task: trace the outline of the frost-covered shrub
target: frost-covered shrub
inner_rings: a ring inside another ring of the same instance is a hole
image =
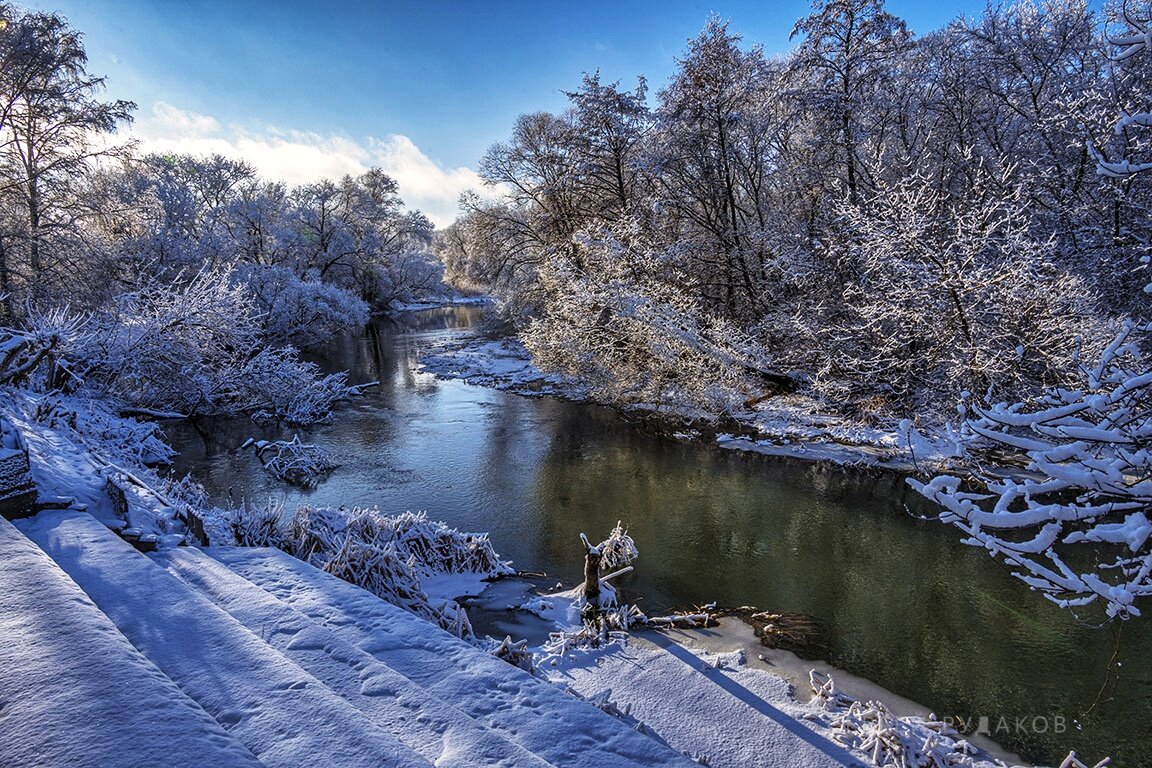
[[[858,700],[838,690],[832,676],[811,670],[809,676],[810,684],[815,696],[812,703],[821,712],[808,718],[823,722],[832,729],[832,740],[868,756],[870,764],[879,768],[942,768],[946,766],[957,768],[996,768],[1006,765],[1001,761],[987,758],[950,725],[932,715],[926,718],[912,716],[900,717],[893,714],[880,702]],[[1089,768],[1072,752],[1060,763],[1060,768]],[[1092,767],[1101,768],[1110,764],[1110,760],[1106,758]]]
[[[845,746],[868,755],[871,764],[880,768],[912,768],[916,766],[955,766],[959,768],[983,768],[993,764],[976,756],[978,751],[943,721],[916,717],[896,717],[883,704],[874,701],[862,702],[838,691],[831,676],[822,675],[814,670],[810,672],[810,681],[815,697],[815,702],[823,711],[823,720],[833,731],[831,738]]]
[[[251,265],[242,269],[243,275],[255,298],[262,315],[265,333],[273,340],[280,342],[290,341],[307,346],[321,343],[343,331],[365,325],[369,316],[368,305],[360,298],[342,287],[315,279],[303,278],[284,265]]]
[[[577,243],[578,261],[558,254],[537,267],[544,292],[544,310],[523,332],[524,341],[540,368],[558,370],[586,381],[595,397],[622,405],[638,404],[682,410],[704,409],[713,413],[730,413],[765,386],[765,377],[776,377],[769,355],[733,323],[706,309],[687,287],[694,283],[675,248],[656,246],[623,226],[581,235]]]
[[[94,392],[141,410],[185,415],[259,413],[301,425],[325,419],[334,402],[353,393],[344,373],[322,376],[317,365],[301,361],[295,348],[270,346],[262,333],[262,318],[248,290],[226,269],[206,269],[171,284],[155,280],[141,289],[121,296],[116,305],[105,312],[73,321],[83,326],[83,333],[58,334],[52,357],[55,367],[65,366],[72,378]]]
[[[622,526],[622,523],[618,521],[608,538],[597,546],[601,558],[600,562],[602,567],[608,569],[614,569],[626,566],[630,564],[639,557],[639,552],[632,538]]]
[[[394,516],[383,515],[377,508],[349,510],[302,506],[288,519],[280,506],[270,505],[264,509],[240,508],[229,515],[236,542],[246,546],[274,546],[323,570],[367,589],[380,597],[467,639],[475,638],[465,611],[453,601],[431,601],[421,586],[421,577],[450,573],[495,577],[514,572],[495,552],[486,535],[462,533],[439,522],[429,520],[426,513],[406,513]]]
[[[28,400],[30,404],[34,404],[33,417],[37,422],[57,431],[66,433],[101,459],[128,467],[141,467],[167,463],[175,453],[165,440],[158,426],[151,422],[144,422],[117,414],[114,404],[104,399],[81,395],[66,395],[59,392],[52,392]]]
[[[242,447],[253,446],[265,470],[278,479],[308,489],[315,488],[323,476],[339,466],[330,457],[327,451],[319,445],[302,443],[297,435],[290,441],[258,441],[248,440]]]
[[[235,379],[235,401],[230,410],[254,413],[261,418],[281,419],[289,424],[306,425],[322,421],[328,417],[334,404],[360,392],[358,388],[347,385],[347,372],[322,375],[319,366],[313,363],[299,360],[297,351],[291,347],[265,347],[244,363]]]

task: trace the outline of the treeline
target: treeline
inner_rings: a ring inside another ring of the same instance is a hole
[[[103,100],[104,79],[89,73],[81,35],[57,14],[26,12],[0,1],[0,313],[14,351],[53,363],[36,369],[36,386],[108,396],[130,408],[186,414],[255,411],[305,421],[320,417],[340,389],[333,380],[321,381],[313,367],[299,362],[293,344],[313,344],[401,303],[444,290],[442,265],[431,250],[432,225],[421,213],[405,209],[394,180],[380,171],[294,187],[261,180],[249,164],[220,157],[142,155],[114,134],[132,119],[134,103]],[[33,373],[14,378],[4,376],[4,384],[24,384]]]
[[[508,140],[491,148],[480,165],[481,176],[501,194],[497,203],[477,196],[465,200],[466,213],[439,241],[451,279],[495,291],[540,363],[587,377],[599,396],[618,403],[701,405],[723,414],[780,389],[798,388],[861,417],[951,414],[962,392],[1020,399],[1079,377],[1078,361],[1099,353],[1118,317],[1146,317],[1142,260],[1148,256],[1150,194],[1146,177],[1131,172],[1146,160],[1150,130],[1121,116],[1146,112],[1151,56],[1113,60],[1109,35],[1132,29],[1112,8],[1099,15],[1077,0],[1044,0],[988,9],[979,19],[960,19],[918,38],[878,0],[819,0],[793,30],[794,50],[771,58],[714,18],[690,43],[669,83],[651,98],[643,78],[632,90],[587,74],[563,114],[535,113],[519,117]]]

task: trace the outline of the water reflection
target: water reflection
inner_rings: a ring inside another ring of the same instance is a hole
[[[651,612],[710,601],[809,614],[821,622],[824,657],[943,714],[988,718],[993,729],[1005,717],[1011,733],[994,733],[1004,745],[1038,760],[1057,762],[1073,747],[1088,758],[1111,754],[1119,765],[1151,764],[1152,755],[1152,631],[1146,619],[1125,624],[1121,644],[1124,666],[1113,697],[1083,716],[1097,697],[1113,647],[1111,632],[1078,626],[1068,615],[1027,590],[981,552],[959,544],[953,532],[908,514],[928,510],[898,479],[741,455],[711,447],[654,438],[604,408],[514,396],[416,373],[417,357],[426,345],[478,329],[480,310],[461,308],[415,315],[402,325],[382,324],[333,346],[324,366],[350,370],[354,381],[380,380],[379,389],[344,407],[334,421],[301,434],[327,447],[343,465],[314,492],[289,491],[262,472],[254,455],[237,449],[247,436],[273,438],[282,434],[238,419],[174,426],[172,436],[183,452],[180,468],[192,469],[214,495],[338,505],[377,504],[387,512],[422,509],[463,529],[490,531],[498,550],[524,567],[574,581],[580,577],[579,531],[600,537],[623,519],[643,554],[624,586]],[[1054,733],[1054,715],[1063,718],[1065,733]]]

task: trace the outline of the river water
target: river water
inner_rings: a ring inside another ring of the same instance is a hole
[[[291,437],[292,431],[258,427],[243,418],[172,424],[168,435],[181,453],[175,469],[192,472],[220,504],[231,498],[339,506],[376,505],[388,513],[422,510],[463,530],[488,531],[497,550],[523,570],[543,571],[571,585],[581,578],[580,531],[601,539],[621,519],[642,554],[621,586],[649,613],[709,602],[810,615],[823,629],[807,652],[965,723],[984,723],[994,740],[1034,761],[1057,763],[1073,748],[1086,760],[1111,755],[1116,766],[1152,766],[1152,621],[1129,620],[1122,629],[1086,627],[1027,588],[980,550],[962,545],[954,529],[916,518],[932,509],[896,477],[742,454],[705,444],[671,440],[606,408],[545,398],[527,398],[415,372],[421,350],[434,343],[475,333],[483,312],[473,307],[416,312],[331,346],[321,364],[328,370],[348,369],[354,382],[379,380],[380,387],[340,407],[332,422],[300,432],[302,439],[324,445],[342,466],[313,492],[293,490],[264,474],[253,452],[238,449],[245,438]]]

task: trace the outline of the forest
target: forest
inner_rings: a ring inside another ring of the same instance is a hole
[[[479,172],[498,197],[466,196],[461,217],[438,240],[449,279],[496,295],[539,365],[579,376],[599,400],[628,407],[732,417],[788,392],[806,396],[813,407],[876,425],[903,424],[932,434],[957,421],[975,463],[974,477],[913,481],[972,542],[1013,564],[1028,584],[1066,607],[1102,602],[1110,616],[1135,614],[1134,597],[1152,594],[1149,505],[1148,263],[1152,132],[1148,8],[1113,4],[1099,12],[1076,0],[1049,0],[990,6],[979,18],[958,18],[939,30],[917,37],[878,0],[818,0],[792,31],[793,51],[772,57],[714,17],[687,46],[670,81],[652,95],[644,78],[627,86],[586,73],[563,113],[525,113],[480,162]],[[1061,547],[1110,545],[1120,554],[1064,556]],[[1027,468],[1024,478],[978,468],[989,460]]]
[[[0,321],[9,328],[0,363],[0,381],[19,385],[34,377],[36,389],[91,395],[111,403],[121,412],[176,415],[254,413],[305,424],[326,416],[331,403],[348,392],[343,375],[322,377],[314,364],[301,362],[296,347],[318,344],[405,301],[444,290],[443,269],[431,249],[433,226],[423,214],[405,208],[394,180],[375,168],[362,175],[292,187],[260,178],[248,163],[219,156],[143,155],[117,133],[133,119],[134,103],[103,100],[104,78],[89,73],[82,35],[57,14],[26,12],[0,2]]]
[[[864,418],[948,419],[965,391],[992,398],[1024,398],[1080,379],[1079,361],[1097,358],[1120,319],[1145,320],[1149,186],[1136,171],[1146,167],[1148,56],[1117,56],[1114,39],[1138,30],[1114,8],[1103,17],[1081,2],[1056,1],[991,7],[978,19],[958,19],[940,30],[917,38],[877,0],[822,1],[794,26],[792,53],[771,58],[715,18],[689,43],[670,82],[652,97],[643,78],[629,89],[587,74],[563,114],[533,113],[519,117],[508,140],[492,147],[479,165],[483,178],[506,194],[498,203],[466,199],[466,214],[444,234],[443,251],[452,279],[475,283],[502,296],[539,361],[589,377],[603,398],[619,403],[685,401],[727,412],[772,389],[801,388]]]

